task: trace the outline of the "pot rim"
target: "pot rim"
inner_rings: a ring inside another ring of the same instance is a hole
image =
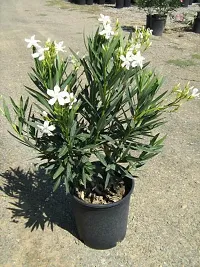
[[[74,201],[76,201],[80,204],[87,207],[94,208],[98,208],[102,209],[111,208],[118,205],[122,204],[132,193],[134,188],[135,183],[134,178],[130,179],[132,178],[126,178],[131,180],[131,187],[129,191],[126,195],[125,197],[124,197],[120,200],[119,201],[107,204],[96,204],[88,203],[79,198],[74,195],[71,196],[76,200]]]

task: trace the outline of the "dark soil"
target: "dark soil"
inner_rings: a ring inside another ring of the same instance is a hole
[[[78,190],[77,188],[76,194],[78,197],[88,203],[97,204],[107,204],[119,201],[120,200],[126,195],[126,190],[124,181],[122,181],[117,184],[118,185],[113,185],[108,188],[104,189],[103,186],[100,185],[96,186],[92,186],[89,188],[82,190]]]

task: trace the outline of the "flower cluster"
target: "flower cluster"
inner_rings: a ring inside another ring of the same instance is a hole
[[[38,58],[40,62],[41,61],[45,59],[45,51],[49,51],[49,47],[41,47],[38,43],[42,42],[40,40],[35,40],[35,35],[34,35],[29,39],[25,39],[25,42],[27,42],[27,48],[32,48],[33,46],[33,52],[32,57],[34,58]],[[54,43],[56,55],[59,52],[65,52],[64,48],[66,47],[64,46],[63,45],[63,41],[56,43],[56,40]],[[50,43],[50,39],[48,39],[46,43],[46,44]]]
[[[139,28],[136,26],[135,30],[135,34],[134,38],[132,38],[133,43],[135,44],[139,44],[144,47],[144,51],[145,50],[150,46],[151,46],[152,43],[150,42],[150,38],[152,35],[153,30],[149,29],[150,28],[146,29],[144,28],[146,27]]]
[[[102,22],[103,28],[104,29],[100,32],[98,33],[101,35],[105,36],[105,37],[107,40],[111,38],[110,37],[114,35],[114,31],[112,30],[110,17],[109,16],[105,16],[102,14],[100,14],[100,18],[98,19],[101,24]]]
[[[47,92],[48,95],[52,97],[48,102],[50,105],[54,105],[58,100],[59,105],[64,106],[62,105],[69,104],[69,109],[71,109],[73,105],[73,104],[77,102],[77,99],[75,98],[73,93],[69,93],[67,92],[67,88],[63,91],[61,91],[59,86],[57,85],[56,85],[53,90],[48,89]]]
[[[46,120],[47,121],[44,121],[43,125],[37,125],[37,127],[41,133],[42,135],[44,134],[48,134],[46,135],[51,136],[53,135],[52,132],[53,131],[57,128],[53,125],[49,125],[50,122]]]
[[[139,50],[136,54],[133,54],[133,51],[129,49],[124,57],[124,55],[119,56],[121,57],[119,58],[123,61],[122,66],[123,67],[124,67],[129,70],[131,66],[133,68],[134,68],[138,66],[142,69],[143,65],[143,62],[145,58],[142,56],[141,55],[141,54]]]
[[[25,42],[27,42],[27,48],[33,48],[33,52],[32,57],[39,60],[44,62],[44,68],[47,61],[49,64],[52,58],[53,62],[55,60],[54,59],[58,53],[59,52],[65,52],[63,44],[63,41],[57,43],[55,40],[55,42],[51,42],[48,38],[45,44],[45,47],[41,47],[38,43],[40,43],[40,40],[36,40],[34,35],[29,39],[25,39]],[[67,91],[68,87],[64,88],[66,89],[62,91],[59,85],[57,85],[59,84],[55,85],[53,90],[49,89],[46,90],[47,95],[51,97],[48,101],[48,102],[52,107],[57,101],[60,106],[65,106],[63,105],[68,104],[68,106],[69,110],[73,108],[73,104],[77,102],[77,100],[72,92],[70,93]],[[42,115],[44,119],[44,120],[43,124],[38,124],[36,125],[41,134],[42,135],[47,134],[45,135],[51,136],[53,135],[52,131],[56,129],[55,125],[50,125],[50,123],[47,112],[43,110]],[[48,53],[44,52],[48,51]]]
[[[200,94],[199,89],[194,87],[195,86],[190,86],[190,83],[187,83],[185,87],[182,89],[180,88],[180,84],[176,85],[173,89],[173,92],[177,93],[177,98],[182,98],[182,99],[184,98],[188,100],[190,99],[199,98],[200,96]]]

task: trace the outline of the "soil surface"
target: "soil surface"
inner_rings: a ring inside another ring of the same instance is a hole
[[[105,189],[103,185],[93,186],[88,186],[88,188],[82,190],[78,190],[77,188],[76,195],[77,197],[83,200],[88,203],[95,204],[107,204],[116,202],[121,200],[127,194],[129,189],[128,186],[126,188],[124,181],[121,181],[120,183],[113,185],[109,186]]]
[[[0,225],[1,237],[0,267],[9,267],[108,267],[200,267],[200,261],[200,131],[200,99],[185,104],[178,112],[168,115],[168,123],[162,127],[161,132],[168,135],[163,152],[145,165],[137,174],[140,178],[136,180],[134,193],[131,199],[129,219],[126,238],[114,248],[106,251],[98,251],[88,248],[78,239],[71,208],[71,198],[64,195],[62,189],[53,194],[43,173],[34,170],[35,154],[21,145],[8,134],[10,127],[4,118],[0,115],[0,170],[1,174],[0,213],[1,221]],[[30,50],[26,49],[24,39],[34,35],[43,42],[48,38],[58,41],[63,40],[67,47],[84,54],[83,30],[86,34],[93,32],[98,24],[97,19],[100,13],[110,15],[113,21],[118,17],[126,32],[130,31],[136,25],[141,26],[145,24],[146,14],[135,7],[121,9],[117,9],[110,5],[101,6],[78,6],[58,0],[36,0],[32,1],[22,0],[0,0],[0,94],[6,97],[10,96],[17,100],[21,94],[26,95],[23,84],[32,85],[27,75],[33,63]],[[200,35],[187,30],[181,29],[179,24],[168,21],[166,30],[162,37],[152,37],[152,46],[145,54],[146,61],[151,61],[151,65],[157,72],[166,77],[163,89],[170,88],[179,82],[183,85],[189,81],[194,86],[200,89]],[[194,5],[188,8],[182,8],[178,11],[198,10],[200,6]]]

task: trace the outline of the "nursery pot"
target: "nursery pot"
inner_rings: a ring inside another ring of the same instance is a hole
[[[104,5],[105,4],[105,0],[97,0],[97,3],[101,5]]]
[[[188,7],[190,0],[183,0],[183,7]]]
[[[109,3],[110,4],[116,4],[116,0],[110,0]]]
[[[124,0],[124,7],[130,7],[131,5],[131,0]]]
[[[156,36],[161,36],[164,30],[166,22],[166,16],[162,16],[157,14],[153,14],[155,15],[152,15],[151,24],[151,29],[153,30],[152,34]]]
[[[79,5],[85,5],[86,4],[86,0],[75,0],[75,3]]]
[[[124,0],[116,0],[116,8],[123,8],[124,6]]]
[[[197,16],[194,21],[193,28],[193,32],[198,33],[200,33],[200,16]]]
[[[134,180],[127,178],[125,180],[126,194],[123,199],[117,202],[109,204],[91,204],[87,203],[73,195],[73,211],[75,218],[77,228],[80,239],[89,247],[96,249],[108,249],[116,246],[117,242],[119,242],[123,240],[126,234],[128,216],[129,208],[130,197],[134,187]]]
[[[146,29],[149,28],[151,29],[152,25],[152,15],[151,14],[147,14],[146,17]]]
[[[89,5],[93,5],[93,0],[86,0],[86,4]]]
[[[192,5],[193,4],[193,0],[189,0],[189,5]]]

